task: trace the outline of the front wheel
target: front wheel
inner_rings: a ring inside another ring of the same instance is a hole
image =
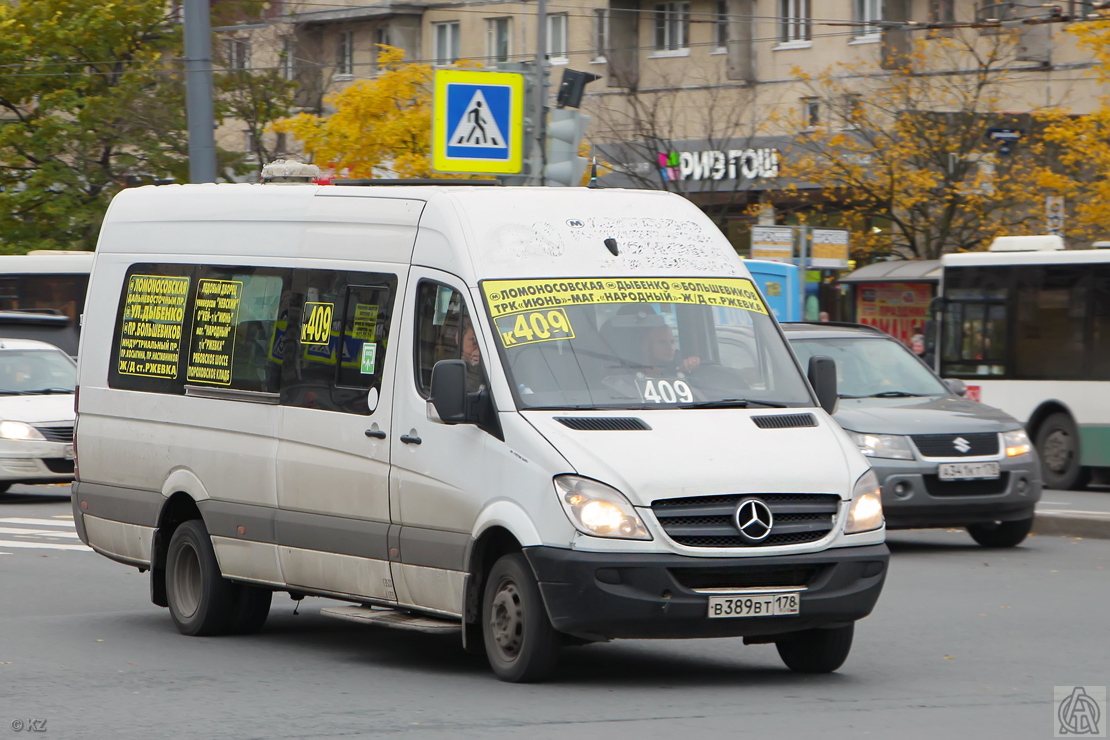
[[[1023,520],[999,522],[993,522],[969,525],[967,529],[972,538],[980,545],[990,548],[1002,548],[1013,547],[1021,543],[1026,537],[1030,531],[1033,523],[1033,516]]]
[[[794,672],[815,674],[833,672],[842,666],[850,652],[854,633],[854,623],[844,627],[825,629],[813,629],[787,635],[775,643],[781,658],[788,668]]]
[[[1080,465],[1080,447],[1077,425],[1068,413],[1058,412],[1047,417],[1037,430],[1035,441],[1035,445],[1042,464],[1042,474],[1045,487],[1063,490],[1082,488],[1086,485],[1086,472]]]
[[[519,683],[540,681],[551,675],[557,664],[561,643],[560,636],[550,624],[537,583],[523,555],[515,553],[503,556],[493,565],[486,580],[482,606],[482,621],[486,654],[493,671],[500,680]]]

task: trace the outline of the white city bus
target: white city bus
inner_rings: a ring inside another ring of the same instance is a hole
[[[1006,237],[995,241],[990,252],[944,255],[941,292],[943,317],[937,344],[939,369],[943,377],[965,380],[969,397],[1000,408],[1024,422],[1041,458],[1046,488],[1075,488],[1084,486],[1093,475],[1110,475],[1110,249],[1063,250],[1059,237]]]

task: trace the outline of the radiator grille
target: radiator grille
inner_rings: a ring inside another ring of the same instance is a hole
[[[912,435],[912,439],[922,456],[943,458],[987,456],[996,455],[999,451],[999,436],[996,432],[984,433]]]
[[[840,502],[837,494],[736,494],[659,500],[652,504],[652,510],[666,533],[676,543],[692,547],[762,547],[779,545],[800,544],[817,541],[827,536],[834,526]],[[768,505],[774,520],[770,534],[762,540],[753,542],[739,533],[735,520],[735,511],[740,502],[749,499],[757,499]]]
[[[50,427],[44,426],[42,427],[35,427],[48,441],[57,442],[64,442],[68,443],[73,441],[73,426],[56,426]]]

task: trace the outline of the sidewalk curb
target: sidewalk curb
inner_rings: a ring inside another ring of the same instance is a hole
[[[1098,539],[1110,539],[1110,514],[1105,517],[1095,516],[1085,516],[1068,514],[1036,512],[1032,529],[1032,534],[1045,536],[1052,535]]]

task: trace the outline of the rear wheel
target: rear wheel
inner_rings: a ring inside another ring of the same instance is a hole
[[[273,592],[267,589],[240,583],[235,583],[234,613],[229,631],[236,634],[252,634],[261,630],[268,616],[272,600]]]
[[[195,636],[224,634],[229,630],[236,613],[235,607],[236,585],[222,577],[207,531],[202,521],[194,519],[183,523],[174,531],[167,553],[166,582],[166,595],[172,618],[181,633]]]
[[[776,642],[777,649],[782,660],[790,670],[801,673],[829,673],[835,671],[843,665],[851,649],[854,631],[854,624],[839,628],[807,630],[785,636]]]
[[[1080,465],[1080,451],[1078,429],[1072,417],[1068,413],[1058,412],[1047,417],[1037,430],[1035,444],[1041,461],[1043,480],[1046,487],[1065,490],[1084,487],[1087,482],[1086,472]]]
[[[1023,520],[999,522],[993,522],[969,525],[967,529],[972,538],[980,545],[991,548],[1002,548],[1013,547],[1021,543],[1026,537],[1030,531],[1033,523],[1033,516]]]
[[[537,583],[523,555],[516,553],[503,556],[493,565],[486,581],[482,606],[482,621],[486,653],[493,672],[502,680],[512,682],[532,682],[544,680],[553,672],[557,664],[561,643],[560,636],[550,624]]]

